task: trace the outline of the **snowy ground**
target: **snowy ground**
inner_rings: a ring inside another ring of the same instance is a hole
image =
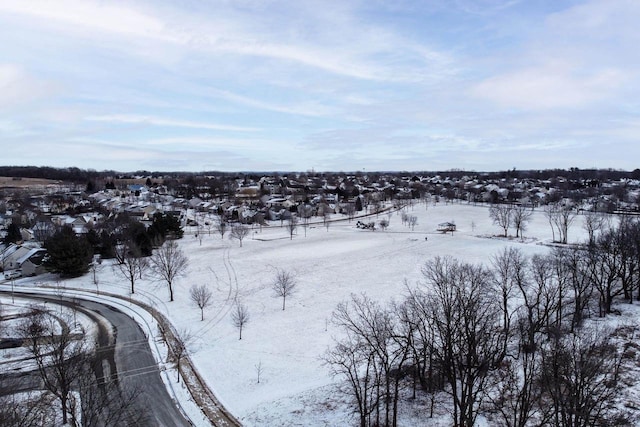
[[[338,221],[325,228],[321,222],[310,227],[306,234],[300,225],[292,241],[280,222],[252,231],[240,247],[238,241],[220,238],[219,234],[204,235],[202,242],[189,233],[178,243],[190,260],[188,274],[175,284],[175,302],[168,303],[168,291],[162,283],[145,280],[137,282],[135,297],[166,313],[178,330],[187,330],[196,337],[190,347],[194,361],[203,376],[222,402],[247,426],[303,425],[328,426],[349,425],[350,409],[332,389],[333,380],[319,358],[340,332],[330,324],[332,310],[352,293],[364,293],[383,302],[405,295],[405,280],[412,286],[421,280],[421,268],[425,261],[437,255],[450,255],[469,262],[487,262],[506,245],[518,246],[526,255],[548,252],[551,239],[551,229],[542,211],[536,211],[523,239],[496,238],[502,231],[490,221],[487,206],[441,203],[436,206],[419,204],[407,209],[407,214],[418,216],[418,224],[413,231],[401,224],[400,214],[392,213],[388,230],[367,231],[356,229],[354,221]],[[274,298],[271,284],[277,269],[284,269],[295,275],[298,285],[296,294],[287,299],[286,311],[282,311],[282,299]],[[215,301],[205,312],[205,321],[200,321],[200,310],[189,301],[189,286],[207,284],[214,292]],[[128,283],[116,276],[106,261],[98,275],[100,290],[128,295]],[[248,306],[250,317],[240,341],[229,314],[236,300]],[[585,240],[582,218],[578,217],[569,231],[569,242]],[[67,286],[97,289],[89,275],[67,282]],[[446,221],[456,222],[457,232],[440,234],[436,225]],[[410,416],[400,420],[402,425],[415,425]],[[257,364],[262,366],[261,383],[257,383]],[[379,222],[387,213],[366,220]],[[18,286],[29,279],[16,282]]]

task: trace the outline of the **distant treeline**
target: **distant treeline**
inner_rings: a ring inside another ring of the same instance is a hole
[[[102,178],[131,179],[135,177],[149,177],[153,178],[166,177],[173,177],[173,178],[205,175],[218,176],[237,175],[237,173],[211,172],[185,172],[175,171],[171,172],[151,171],[142,170],[130,172],[122,172],[110,170],[97,171],[93,169],[81,169],[76,167],[58,168],[43,166],[0,166],[0,176],[11,177],[47,179],[78,183],[83,183]]]
[[[237,177],[247,175],[274,175],[301,174],[309,176],[328,175],[364,175],[363,171],[351,172],[285,172],[281,171],[263,172],[243,172],[239,171],[234,173],[213,171],[193,172],[183,172],[175,171],[171,172],[149,171],[143,170],[131,172],[121,172],[110,170],[98,171],[91,169],[82,169],[75,167],[60,168],[33,166],[0,166],[0,176],[59,180],[67,182],[84,183],[101,178],[112,177],[123,179],[137,177],[149,177],[153,178],[164,177],[223,176]],[[583,169],[573,167],[566,169],[521,170],[514,169],[503,171],[492,171],[482,172],[456,169],[441,171],[367,171],[367,175],[385,174],[390,175],[417,175],[428,176],[437,175],[454,178],[465,176],[481,176],[487,179],[496,179],[511,178],[545,180],[562,176],[568,179],[587,179],[604,181],[626,179],[640,179],[640,169],[636,168],[632,171],[613,169],[599,169],[595,168]]]
[[[37,167],[35,166],[0,166],[0,176],[13,177],[47,179],[78,183],[87,181],[96,178],[107,172],[98,172],[94,170],[85,170],[73,167],[69,168]]]

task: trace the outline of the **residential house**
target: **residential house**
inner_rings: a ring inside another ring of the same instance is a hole
[[[17,259],[17,268],[22,269],[22,276],[34,276],[45,273],[46,270],[43,264],[43,261],[47,253],[45,249],[37,248],[31,248],[28,252],[21,257]]]
[[[42,263],[47,251],[39,247],[24,245],[11,244],[0,253],[0,266],[5,271],[20,269],[22,269],[23,276],[31,276],[44,273],[45,269]]]

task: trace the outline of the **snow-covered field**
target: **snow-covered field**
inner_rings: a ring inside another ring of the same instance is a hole
[[[169,302],[169,293],[163,284],[146,279],[137,282],[135,298],[151,304],[169,316],[177,330],[188,330],[195,338],[189,349],[200,372],[223,403],[247,426],[280,425],[349,425],[350,408],[342,403],[331,386],[334,380],[320,358],[340,332],[330,322],[332,310],[352,293],[363,293],[384,302],[394,298],[400,299],[406,293],[405,280],[411,287],[421,280],[421,266],[433,256],[450,255],[469,262],[486,263],[506,245],[518,246],[526,255],[548,252],[551,239],[551,229],[542,211],[536,211],[525,232],[525,239],[495,238],[502,231],[490,221],[487,206],[440,203],[435,205],[418,204],[407,209],[407,214],[418,216],[418,223],[413,231],[402,224],[399,213],[391,213],[389,229],[372,231],[356,229],[354,221],[333,221],[327,230],[321,222],[311,225],[306,234],[300,225],[292,241],[280,222],[252,231],[240,247],[238,241],[220,238],[219,234],[205,235],[202,241],[187,233],[178,243],[189,259],[188,274],[175,284],[175,302]],[[286,310],[282,311],[282,300],[275,297],[271,285],[277,269],[283,269],[295,275],[298,291],[287,299]],[[214,302],[205,312],[204,321],[200,321],[200,311],[189,299],[189,287],[206,283],[214,292]],[[128,294],[128,283],[115,275],[106,261],[98,274],[100,290]],[[240,340],[229,315],[237,300],[248,306],[250,317]],[[568,234],[570,243],[583,240],[582,217],[577,217]],[[68,286],[96,290],[91,275],[67,281]],[[442,234],[436,231],[438,223],[454,221],[458,229],[454,233]],[[385,213],[365,219],[378,221],[389,216]],[[401,425],[413,425],[412,420],[400,418]],[[257,365],[262,366],[259,382]]]

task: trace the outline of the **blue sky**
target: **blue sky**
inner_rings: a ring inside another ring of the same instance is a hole
[[[636,169],[640,155],[640,2],[636,0],[421,0],[337,0],[268,1],[264,0],[99,1],[85,0],[0,0],[0,165],[72,166],[99,170],[264,171],[447,170],[543,169],[561,167]]]

